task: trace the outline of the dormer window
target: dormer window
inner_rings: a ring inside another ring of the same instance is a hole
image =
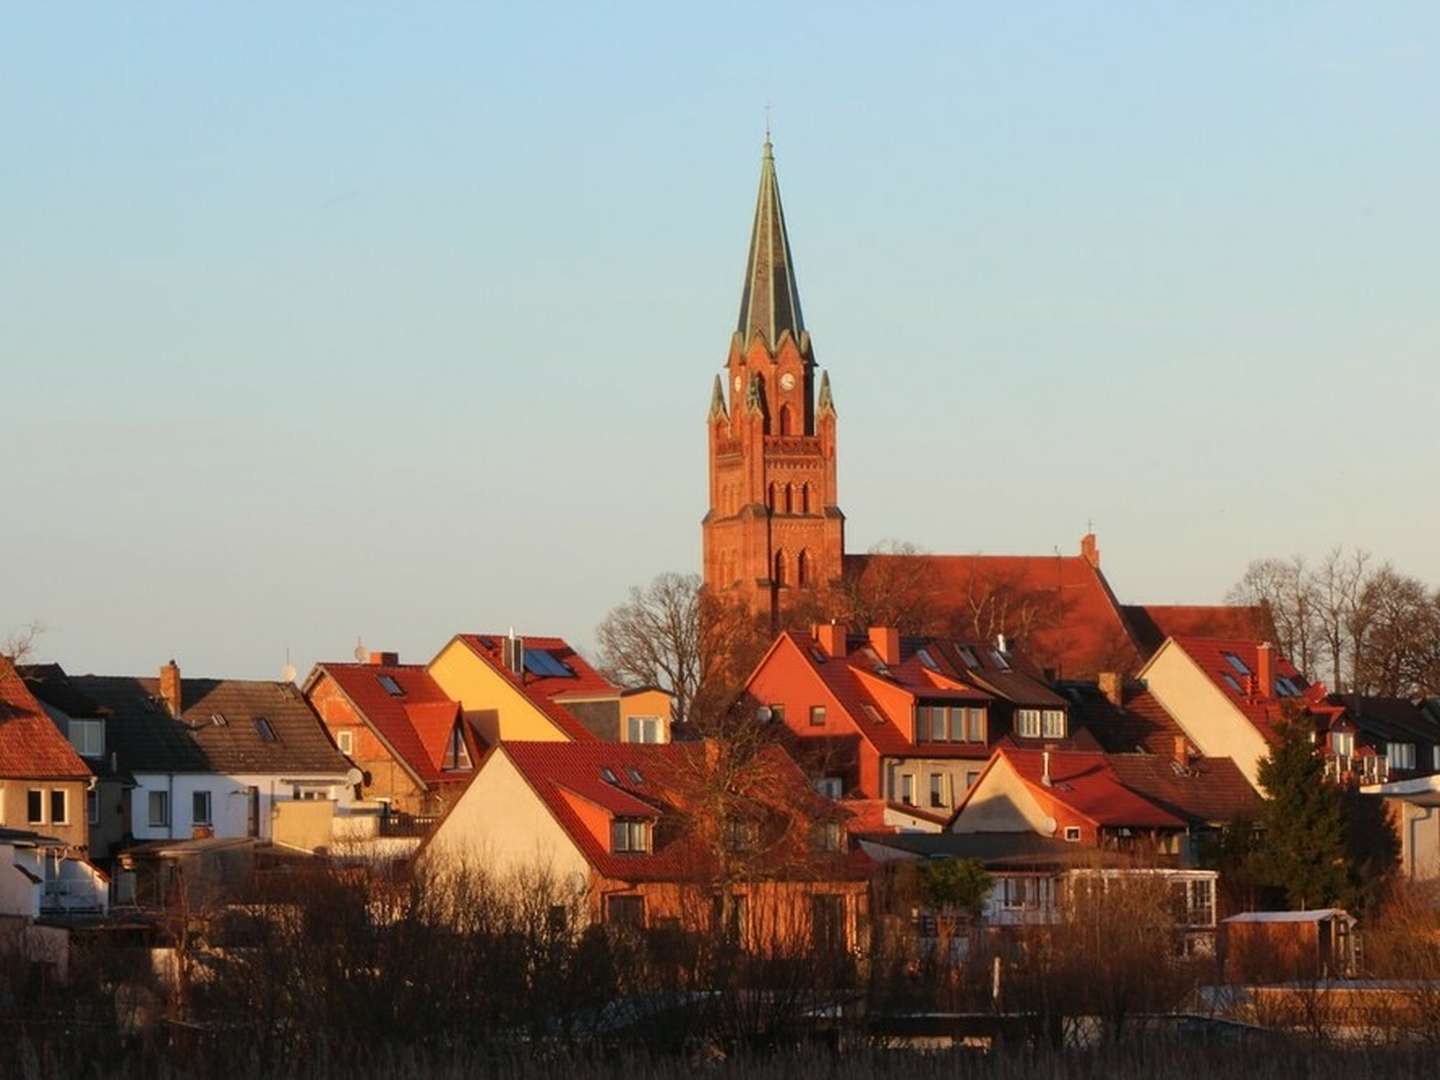
[[[68,739],[78,754],[83,758],[94,759],[103,758],[105,750],[105,732],[103,720],[93,719],[78,720],[73,719],[68,722]]]
[[[640,819],[616,818],[612,823],[612,852],[616,854],[642,854],[650,851],[650,822]]]
[[[731,851],[749,851],[757,846],[759,838],[759,830],[758,823],[752,820],[744,819],[732,819],[726,823],[725,834],[726,843]]]
[[[839,822],[822,822],[817,824],[814,834],[814,844],[817,849],[824,852],[838,852],[842,850],[843,842],[843,830]]]
[[[1388,742],[1386,746],[1386,759],[1390,769],[1414,770],[1416,757],[1415,743]]]
[[[1354,751],[1354,741],[1353,734],[1349,732],[1336,731],[1331,733],[1331,748],[1334,754],[1341,757],[1350,757]]]
[[[1021,737],[1032,738],[1042,737],[1042,723],[1041,710],[1032,708],[1022,708],[1015,711],[1017,731]]]
[[[1066,735],[1066,721],[1065,712],[1060,709],[1045,709],[1043,715],[1042,722],[1044,738],[1064,739]]]

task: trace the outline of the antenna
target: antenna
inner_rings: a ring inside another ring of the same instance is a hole
[[[281,672],[281,678],[283,682],[293,683],[297,674],[297,669],[291,661],[289,646],[285,651],[286,655],[285,662]]]
[[[360,636],[358,634],[356,644],[353,655],[357,662],[365,663],[367,656],[367,652]]]
[[[768,144],[771,140],[771,115],[772,105],[768,100],[764,106],[765,112],[765,140]]]

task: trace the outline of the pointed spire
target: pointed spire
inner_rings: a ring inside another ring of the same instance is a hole
[[[708,416],[711,421],[728,418],[728,411],[726,407],[721,377],[717,373],[714,382]]]
[[[761,176],[738,325],[738,330],[747,342],[756,331],[763,334],[768,346],[773,349],[780,334],[787,328],[798,341],[804,328],[791,255],[775,170],[772,145],[767,131],[763,151]]]
[[[817,404],[818,414],[823,415],[827,413],[835,415],[831,386],[827,371],[822,372]]]

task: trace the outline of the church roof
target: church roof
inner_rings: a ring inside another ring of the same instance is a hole
[[[772,146],[767,135],[764,146],[760,182],[737,330],[747,341],[757,332],[764,336],[767,346],[773,350],[781,333],[787,329],[798,342],[804,328],[791,254],[775,169]]]

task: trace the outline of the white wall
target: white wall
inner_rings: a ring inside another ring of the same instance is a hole
[[[271,840],[274,803],[293,799],[293,787],[281,774],[171,774],[135,773],[136,787],[131,793],[132,829],[136,840],[190,839],[196,824],[192,818],[194,792],[205,791],[211,792],[211,823],[216,837],[233,838],[248,836],[249,790],[252,785],[259,789],[259,839]],[[149,823],[149,795],[150,791],[168,791],[170,795],[170,820],[168,826],[152,827]],[[343,776],[316,776],[308,773],[302,778],[334,780],[327,793],[331,799],[347,805],[352,793]]]
[[[0,844],[0,915],[32,917],[38,916],[41,891],[41,886],[35,883],[16,867],[22,865],[32,874],[43,878],[43,871],[34,850],[15,847],[10,844]]]
[[[590,867],[587,861],[505,753],[503,743],[487,757],[480,770],[431,837],[424,856],[442,865],[451,861],[478,866],[502,876],[515,872],[546,868],[562,881],[575,875],[588,879]]]
[[[1269,752],[1268,744],[1254,726],[1199,666],[1174,641],[1168,641],[1140,674],[1152,694],[1171,715],[1203,755],[1232,758],[1254,788],[1258,788],[1258,764]]]

